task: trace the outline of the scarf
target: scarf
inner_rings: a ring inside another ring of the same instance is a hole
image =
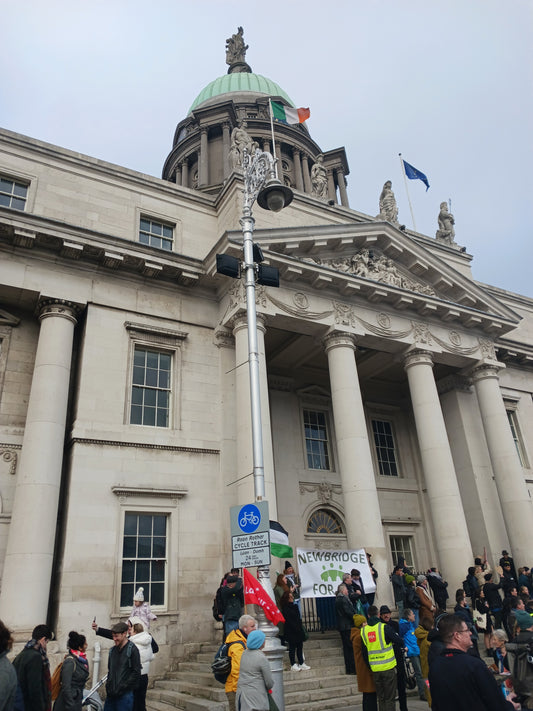
[[[70,653],[74,656],[81,665],[88,670],[88,662],[87,658],[86,653],[80,650],[70,649]]]
[[[24,649],[34,649],[40,653],[43,667],[43,675],[44,687],[46,691],[45,711],[51,711],[51,683],[50,664],[47,655],[46,649],[39,644],[37,640],[31,639],[25,645]]]

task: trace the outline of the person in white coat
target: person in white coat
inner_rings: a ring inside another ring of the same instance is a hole
[[[130,639],[138,649],[140,654],[141,667],[141,679],[138,687],[134,692],[134,700],[133,711],[146,711],[146,696],[150,663],[154,656],[152,649],[152,637],[145,629],[144,624],[140,618],[136,617],[132,617],[127,621],[132,624]]]

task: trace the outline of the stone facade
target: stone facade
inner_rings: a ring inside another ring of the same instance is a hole
[[[88,633],[94,616],[103,627],[130,611],[129,588],[148,574],[157,600],[155,635],[162,649],[153,671],[161,673],[189,642],[212,636],[211,600],[221,576],[231,565],[228,507],[253,500],[250,409],[243,283],[216,274],[216,253],[241,257],[242,174],[229,167],[230,129],[246,117],[252,139],[269,149],[267,98],[259,93],[212,96],[180,123],[160,180],[7,131],[0,131],[0,172],[4,194],[15,181],[26,188],[24,209],[0,206],[0,617],[23,638],[36,623],[49,619],[62,639],[71,628]],[[302,127],[279,128],[282,177],[296,193],[291,206],[277,215],[254,207],[255,237],[269,264],[280,269],[281,288],[257,287],[257,300],[266,490],[271,514],[290,532],[291,545],[322,548],[367,547],[380,574],[378,601],[392,602],[387,576],[402,545],[419,570],[437,564],[454,589],[484,546],[492,563],[509,547],[519,565],[527,563],[533,524],[531,506],[533,439],[533,300],[476,283],[470,272],[471,257],[454,244],[417,235],[348,207],[343,176],[349,172],[343,149],[323,153]],[[321,153],[328,172],[329,203],[313,194],[308,168]],[[193,181],[194,160],[203,162],[203,178]],[[126,549],[128,535],[145,549]],[[154,528],[130,530],[140,519]],[[323,528],[313,528],[319,514],[325,516]],[[136,564],[135,582],[127,577]]]

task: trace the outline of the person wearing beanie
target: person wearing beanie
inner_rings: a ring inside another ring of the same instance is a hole
[[[130,612],[130,617],[136,616],[140,618],[144,626],[145,630],[149,631],[151,622],[157,619],[156,615],[152,612],[149,604],[144,597],[144,587],[139,587],[134,596],[133,601],[133,606]]]
[[[289,658],[292,671],[306,671],[311,668],[305,663],[303,655],[303,644],[306,637],[298,606],[295,603],[292,592],[287,591],[283,595],[280,601],[280,609],[282,614],[285,619],[284,630],[284,635],[289,647]],[[298,661],[296,664],[296,655]]]
[[[134,690],[133,711],[146,711],[146,693],[148,685],[148,678],[150,663],[154,659],[154,654],[152,648],[152,637],[146,630],[140,617],[133,616],[128,621],[130,628],[130,640],[137,648],[139,652],[141,664],[141,677],[138,687]]]
[[[26,644],[24,648],[13,661],[13,665],[17,673],[18,681],[24,701],[24,708],[33,711],[48,711],[51,707],[51,684],[50,665],[47,655],[47,643],[53,636],[51,631],[47,625],[41,624],[35,627],[32,633],[32,637]]]
[[[377,695],[372,673],[364,660],[362,649],[363,644],[361,634],[361,630],[367,623],[366,619],[363,615],[357,614],[353,617],[354,626],[351,630],[351,640],[353,648],[358,689],[362,694],[362,711],[377,711]]]
[[[246,648],[248,636],[257,628],[257,622],[252,616],[245,614],[238,619],[238,628],[230,631],[225,640],[228,647],[227,655],[231,658],[231,670],[226,680],[225,687],[225,691],[229,707],[229,711],[236,711],[236,696],[242,656]]]
[[[260,630],[255,629],[248,634],[247,641],[247,647],[242,654],[240,662],[240,668],[237,689],[236,705],[239,711],[269,711],[269,697],[268,693],[274,683],[269,663],[262,651],[265,643],[265,634]]]

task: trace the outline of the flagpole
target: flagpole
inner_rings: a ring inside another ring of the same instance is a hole
[[[411,214],[414,230],[417,231],[416,223],[412,206],[409,193],[406,173],[404,163],[400,152],[399,155],[405,187],[407,195],[408,202]]]
[[[274,165],[275,171],[275,176],[278,180],[277,160],[277,156],[275,148],[275,137],[274,132],[273,119],[272,102],[270,96],[269,98],[270,120],[271,125],[272,145],[272,154],[275,161]]]

